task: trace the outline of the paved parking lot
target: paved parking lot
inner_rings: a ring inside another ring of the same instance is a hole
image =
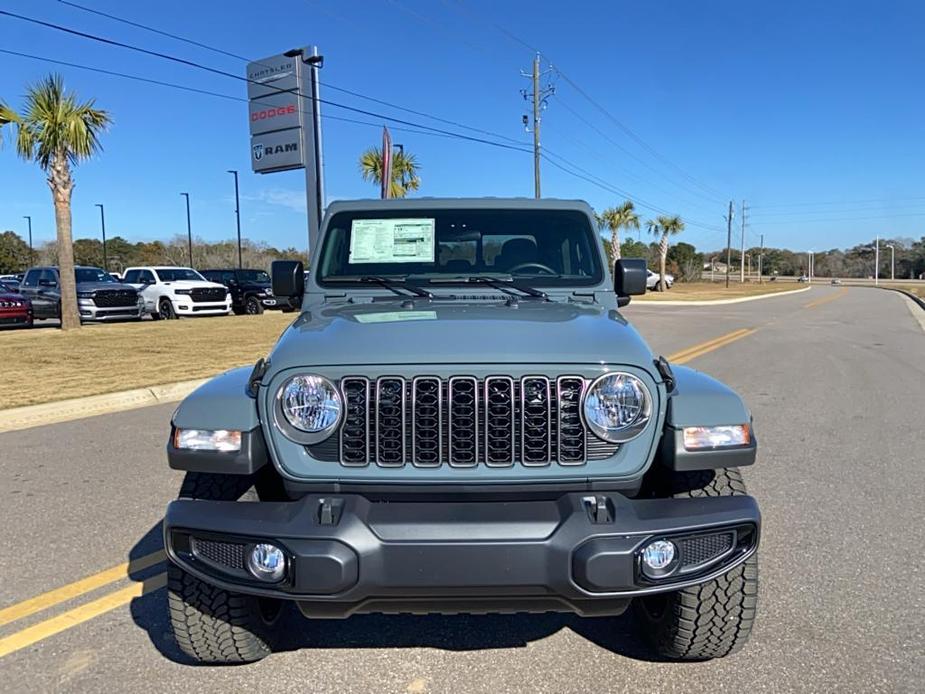
[[[0,523],[0,655],[0,691],[272,691],[349,692],[876,691],[920,691],[925,677],[925,580],[920,548],[924,541],[921,494],[925,484],[922,425],[925,408],[925,333],[900,295],[875,289],[815,287],[811,292],[722,307],[630,306],[625,312],[660,353],[685,353],[690,365],[719,377],[740,392],[753,410],[760,443],[759,462],[744,475],[764,514],[759,615],[751,643],[738,655],[713,663],[655,663],[639,643],[631,617],[592,620],[566,616],[355,617],[347,620],[307,622],[288,614],[285,650],[255,665],[221,668],[191,666],[183,660],[169,636],[158,555],[127,579],[119,564],[158,552],[162,509],[179,488],[180,474],[167,470],[163,447],[173,406],[161,406],[0,435]],[[87,577],[93,577],[67,600],[30,599]],[[688,350],[724,335],[717,348]],[[35,643],[13,649],[27,633]],[[112,568],[113,579],[106,583],[99,573]]]

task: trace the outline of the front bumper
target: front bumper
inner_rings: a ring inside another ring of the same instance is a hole
[[[92,301],[84,300],[79,300],[78,305],[79,314],[82,321],[104,322],[108,321],[131,320],[141,319],[145,314],[145,308],[143,303],[119,307],[97,307]]]
[[[0,327],[10,326],[31,325],[33,321],[33,314],[31,308],[18,308],[0,309]]]
[[[204,302],[200,303],[194,302],[185,297],[183,298],[173,298],[173,304],[174,310],[177,315],[182,316],[214,315],[225,315],[231,312],[231,303],[230,299],[221,303],[215,302]]]
[[[676,589],[710,580],[744,561],[758,547],[760,516],[755,500],[747,496],[682,499],[631,500],[619,494],[568,493],[554,500],[496,501],[373,502],[359,495],[309,496],[293,502],[172,501],[164,520],[165,544],[170,560],[207,582],[238,592],[298,601],[305,615],[342,618],[356,612],[408,612],[571,611],[587,615],[620,613],[632,597]],[[707,547],[718,536],[729,537],[729,548],[705,562],[702,552],[687,571],[682,565],[674,576],[656,581],[642,575],[639,555],[643,546],[656,539],[672,539],[681,547]],[[250,545],[269,540],[287,552],[287,576],[275,585],[256,580],[245,568]]]

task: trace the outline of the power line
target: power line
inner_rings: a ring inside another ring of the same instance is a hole
[[[791,207],[822,206],[862,204],[869,203],[880,203],[886,205],[890,205],[897,201],[920,200],[925,200],[925,196],[913,196],[911,197],[900,197],[888,199],[869,199],[855,200],[803,202],[789,203],[775,203],[752,206],[756,209]]]
[[[94,9],[68,0],[57,0],[62,4],[130,26],[163,36],[224,56],[233,58],[246,63],[259,62],[241,55],[224,50],[206,43],[161,30],[148,25]],[[398,110],[439,122],[497,138],[520,145],[527,144],[522,141],[505,135],[415,110],[374,97],[369,96],[325,82],[323,87]]]
[[[556,67],[555,63],[547,53],[523,40],[500,24],[485,19],[462,0],[456,0],[458,5],[469,15],[498,31],[515,43],[536,53],[542,54],[557,72],[559,76],[592,105],[642,148],[664,164],[674,169],[683,177],[709,194],[715,196],[722,196],[720,192],[701,182],[665,156],[659,152],[628,126],[622,122],[565,73],[561,68]],[[717,202],[719,198],[714,197],[712,201]]]
[[[215,74],[248,83],[254,82],[248,78],[178,57],[87,33],[66,27],[2,10],[0,14],[95,41],[148,55],[202,70]],[[331,101],[326,99],[318,98],[319,103],[372,117],[376,117],[401,124],[451,135],[459,138],[503,148],[524,151],[519,147],[492,141],[482,138],[465,135],[397,118]],[[312,96],[295,92],[299,97],[311,100]]]

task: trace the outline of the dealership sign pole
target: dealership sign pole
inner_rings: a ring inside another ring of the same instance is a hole
[[[305,168],[308,223],[309,253],[313,252],[319,234],[323,203],[323,180],[318,70],[324,62],[316,47],[312,46],[249,63],[247,67],[249,120],[252,170],[261,174]]]

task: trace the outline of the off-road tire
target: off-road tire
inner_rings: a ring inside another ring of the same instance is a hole
[[[644,635],[661,657],[678,660],[705,660],[729,655],[741,649],[749,638],[756,612],[758,587],[758,554],[753,554],[749,559],[712,581],[670,593],[634,600],[634,606]],[[664,496],[682,498],[746,495],[745,485],[737,467],[714,470],[670,474],[664,481]]]
[[[170,621],[177,645],[184,654],[198,662],[218,664],[244,663],[257,661],[269,655],[273,648],[274,624],[278,620],[282,606],[279,601],[266,600],[222,589],[205,582],[173,564],[168,564],[168,604]],[[234,500],[254,494],[254,480],[251,476],[229,475],[190,472],[185,475],[179,498],[222,500]]]
[[[264,312],[264,308],[259,298],[255,296],[247,297],[245,304],[245,312],[249,315],[259,315]]]

